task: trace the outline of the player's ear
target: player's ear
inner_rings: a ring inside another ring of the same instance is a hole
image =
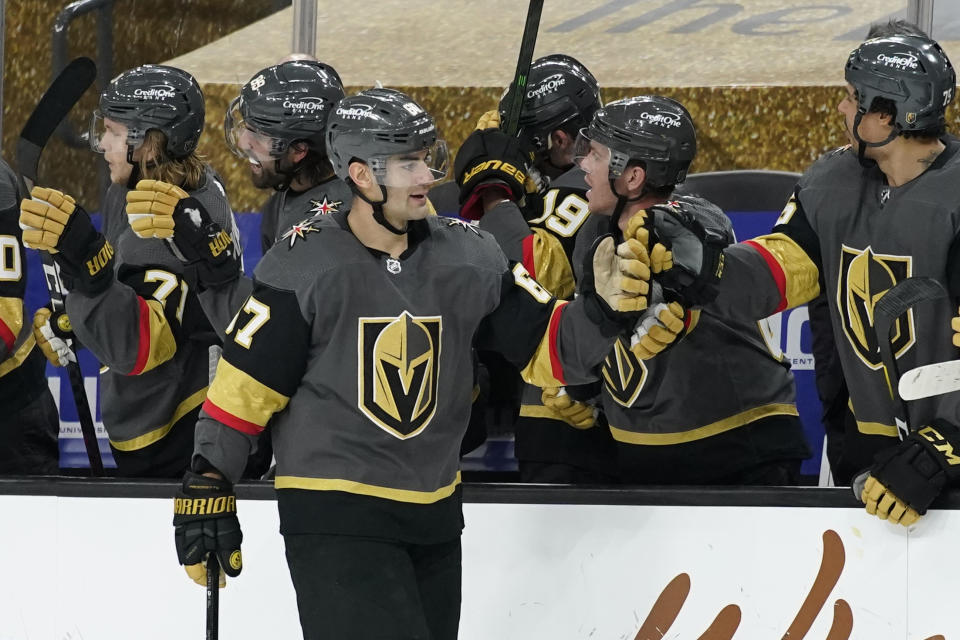
[[[289,160],[294,164],[300,162],[307,154],[309,150],[308,144],[303,141],[298,141],[291,144],[288,151]]]
[[[639,193],[645,181],[646,175],[645,171],[640,165],[630,165],[623,172],[623,177],[627,191],[632,194],[634,192]]]
[[[351,179],[359,188],[363,189],[371,187],[374,183],[374,179],[371,170],[367,164],[358,161],[350,163],[348,170],[349,175]]]
[[[553,147],[566,151],[572,148],[575,141],[568,133],[560,129],[557,129],[551,132],[552,144]]]

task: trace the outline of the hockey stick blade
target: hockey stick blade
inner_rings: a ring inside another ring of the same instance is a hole
[[[917,367],[903,374],[898,385],[900,396],[905,400],[915,400],[960,391],[960,360],[953,360]]]
[[[67,116],[72,108],[96,79],[96,66],[90,58],[80,57],[71,61],[54,80],[40,100],[24,126],[17,144],[16,155],[19,173],[27,180],[35,184],[38,171],[39,159],[44,147],[59,125]],[[29,190],[23,196],[29,195]]]
[[[874,326],[891,402],[891,408],[901,439],[908,434],[910,429],[908,409],[904,399],[899,394],[899,373],[890,333],[899,318],[921,302],[934,300],[948,296],[947,292],[939,282],[934,279],[926,277],[910,277],[898,283],[884,294],[877,303],[874,309]]]
[[[512,87],[513,91],[504,122],[502,124],[502,130],[510,136],[516,136],[519,130],[519,121],[526,90],[534,50],[536,43],[544,0],[530,0],[523,33],[518,60]]]

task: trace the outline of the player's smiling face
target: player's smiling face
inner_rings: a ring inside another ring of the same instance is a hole
[[[579,166],[585,173],[585,180],[589,188],[586,194],[590,212],[602,215],[610,215],[614,209],[617,199],[610,187],[609,178],[610,152],[609,148],[594,141],[590,141],[585,153],[577,158]]]
[[[422,219],[428,215],[427,196],[430,186],[436,182],[436,176],[427,163],[427,150],[391,156],[387,159],[385,176],[383,181],[386,186],[387,201],[384,207],[385,215],[402,220]]]
[[[860,138],[867,142],[880,142],[886,139],[890,132],[889,116],[875,112],[868,112],[862,116],[857,131]],[[837,107],[838,111],[844,116],[844,123],[845,133],[854,150],[860,147],[853,133],[858,107],[858,102],[856,90],[851,84],[846,83],[844,95]],[[868,158],[872,149],[868,148],[865,154]]]
[[[275,172],[276,164],[276,157],[272,154],[273,148],[273,138],[267,136],[245,126],[240,133],[238,147],[247,155],[253,185],[258,188],[267,188],[279,183],[281,177]]]

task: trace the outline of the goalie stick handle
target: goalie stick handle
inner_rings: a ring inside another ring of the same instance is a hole
[[[514,136],[518,133],[520,116],[524,99],[535,46],[539,28],[539,24],[544,0],[530,0],[523,33],[518,60],[512,87],[512,98],[508,106],[507,114],[501,129],[510,136]]]
[[[910,277],[896,284],[881,297],[874,310],[874,326],[891,402],[891,411],[896,421],[899,435],[901,439],[910,432],[910,422],[907,404],[899,394],[898,388],[900,375],[890,335],[890,331],[900,317],[919,303],[946,297],[947,293],[941,284],[933,278],[925,277]]]

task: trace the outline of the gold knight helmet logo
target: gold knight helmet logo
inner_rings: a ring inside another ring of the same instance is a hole
[[[415,437],[428,426],[436,411],[439,368],[441,325],[441,317],[416,317],[405,311],[397,317],[359,318],[359,366],[358,370],[359,408],[373,422],[388,433],[400,439]]]
[[[871,247],[860,250],[843,245],[841,253],[840,274],[838,280],[837,303],[844,332],[855,353],[870,368],[875,370],[882,367],[878,338],[874,329],[874,310],[882,295],[899,282],[912,274],[912,257],[880,254],[874,253]],[[913,314],[911,309],[907,314],[898,319],[891,332],[892,350],[897,358],[914,343]]]
[[[621,337],[614,345],[612,353],[606,358],[602,366],[603,382],[611,396],[618,404],[628,408],[633,405],[642,389],[647,376],[647,369],[645,364],[635,356],[625,341]]]

